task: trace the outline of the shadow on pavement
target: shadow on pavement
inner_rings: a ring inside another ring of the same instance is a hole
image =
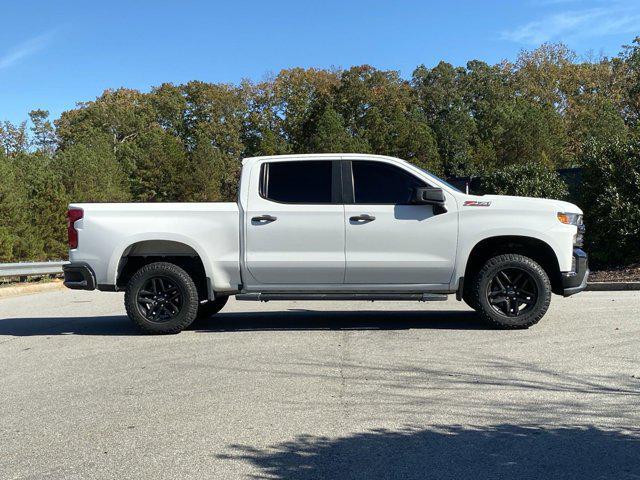
[[[139,335],[140,333],[132,322],[125,316],[96,316],[94,317],[36,317],[10,318],[0,320],[0,335],[21,336],[75,335],[111,335],[116,336]]]
[[[253,478],[298,480],[341,479],[361,480],[382,479],[404,479],[408,480],[439,479],[576,479],[598,478],[617,479],[637,478],[640,474],[640,430],[628,434],[592,426],[574,427],[521,426],[503,424],[489,427],[434,427],[426,429],[408,428],[397,430],[378,429],[335,439],[325,437],[303,436],[263,449],[239,445],[230,445],[230,454],[218,455],[221,459],[248,462],[261,472]]]
[[[370,329],[391,330],[414,329],[487,329],[491,328],[482,323],[473,311],[310,311],[290,310],[274,312],[240,312],[220,313],[213,318],[196,321],[189,329],[201,332],[223,332],[246,331],[345,329],[359,330]],[[125,316],[99,316],[95,317],[53,317],[11,318],[0,320],[0,335],[22,336],[75,334],[80,335],[139,335],[138,331],[132,322]]]
[[[285,311],[257,312],[222,312],[211,318],[197,321],[190,329],[201,331],[251,331],[274,330],[310,330],[327,329],[346,330],[350,329],[357,330],[375,329],[384,330],[423,329],[492,329],[488,325],[484,324],[473,311],[326,311],[289,310]]]

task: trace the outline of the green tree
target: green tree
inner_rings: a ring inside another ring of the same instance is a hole
[[[108,138],[98,136],[85,143],[76,143],[57,154],[55,168],[59,173],[63,185],[69,199],[74,202],[125,202],[130,200],[129,182],[121,165],[117,159]]]
[[[367,144],[357,138],[352,137],[347,130],[342,116],[334,109],[332,105],[319,106],[319,114],[310,116],[308,128],[310,140],[309,143],[310,151],[321,153],[352,152],[366,152],[369,148]]]
[[[512,102],[502,104],[499,111],[501,130],[498,137],[494,140],[497,154],[502,165],[518,164],[543,163],[550,167],[561,167],[566,165],[564,158],[564,150],[566,138],[562,119],[556,111],[551,107],[538,104],[516,97]]]
[[[594,140],[588,143],[583,153],[581,161],[584,168],[581,196],[582,204],[585,208],[585,221],[587,228],[586,243],[594,265],[624,265],[640,261],[640,144],[637,140],[627,141],[615,140],[611,142],[598,142]]]
[[[15,156],[21,153],[27,152],[29,144],[28,134],[25,122],[15,125],[9,121],[0,122],[0,144],[2,147],[3,153],[7,156]]]
[[[39,153],[34,154],[21,154],[12,159],[15,167],[15,181],[25,189],[25,204],[32,227],[29,231],[30,238],[28,242],[30,246],[26,249],[29,253],[30,260],[35,260],[49,258],[62,258],[67,254],[66,237],[66,223],[65,214],[68,201],[61,177],[55,166],[52,157]]]
[[[318,104],[326,105],[330,103],[334,90],[340,82],[338,72],[329,70],[295,68],[282,71],[276,76],[254,85],[248,82],[243,84],[248,110],[248,117],[245,126],[244,137],[249,155],[257,155],[300,152],[306,152],[312,150],[309,123],[312,116],[318,113]]]
[[[559,199],[566,199],[568,195],[568,189],[564,182],[554,170],[543,164],[531,163],[527,164],[514,164],[492,172],[482,178],[482,192],[500,195],[507,195]]]
[[[224,172],[216,172],[216,176],[220,179],[220,194],[222,199],[229,200],[235,197],[236,186],[240,170],[240,161],[244,153],[243,134],[243,129],[246,110],[245,98],[241,89],[227,85],[214,85],[201,82],[190,82],[184,86],[184,94],[187,100],[187,107],[185,123],[189,132],[187,147],[188,152],[198,151],[203,152],[199,144],[206,143],[204,152],[210,148],[215,154],[211,161],[215,169],[223,168]],[[205,165],[201,156],[194,159],[201,165]]]
[[[130,169],[128,174],[132,198],[136,201],[177,201],[184,188],[182,184],[185,178],[183,174],[187,165],[185,149],[181,140],[169,134],[156,125],[147,129],[134,141],[126,143],[120,147],[120,156],[128,159],[124,169]],[[189,172],[191,176],[196,172]]]
[[[16,176],[15,166],[12,160],[0,152],[0,262],[9,262],[32,256],[40,249],[37,245],[29,244],[33,239],[33,233],[28,231],[30,225],[27,218],[28,208],[26,202],[26,192],[22,184],[17,181]]]
[[[385,155],[397,156],[437,173],[442,172],[442,166],[438,152],[434,134],[426,121],[422,112],[415,106],[414,99],[410,84],[401,79],[397,71],[382,71],[366,65],[359,67],[355,67],[343,72],[340,78],[341,82],[334,95],[334,103],[336,110],[344,119],[347,130],[358,142],[358,146],[364,151]]]
[[[54,153],[57,141],[54,127],[49,120],[49,111],[40,109],[38,110],[33,110],[28,114],[32,123],[33,145],[37,151],[50,155]]]
[[[621,104],[622,107],[621,112],[626,124],[638,135],[640,127],[640,36],[634,38],[633,42],[629,45],[625,45],[619,59],[613,59],[613,70],[619,74],[619,83],[623,85],[624,91],[624,95]]]
[[[227,192],[228,184],[233,181],[233,171],[226,163],[233,161],[210,142],[204,134],[197,142],[195,149],[190,155],[187,161],[187,167],[182,173],[187,177],[181,183],[185,188],[180,194],[178,200],[206,202],[229,200]]]
[[[428,124],[435,134],[439,155],[442,159],[444,172],[451,175],[463,175],[471,169],[472,161],[472,149],[473,139],[476,133],[476,125],[465,97],[465,87],[466,73],[464,68],[456,68],[445,62],[440,62],[435,68],[429,69],[422,65],[413,72],[412,83],[416,98],[416,103],[423,113]]]

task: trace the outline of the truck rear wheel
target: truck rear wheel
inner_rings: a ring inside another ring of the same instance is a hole
[[[139,269],[131,278],[127,285],[125,293],[125,305],[128,316],[143,332],[154,334],[163,334],[178,333],[190,325],[196,317],[198,309],[198,294],[197,289],[192,279],[186,271],[174,264],[165,262],[153,262]]]
[[[549,307],[551,296],[551,286],[548,276],[545,271],[537,262],[525,256],[516,254],[507,254],[494,257],[488,260],[478,273],[474,284],[473,301],[477,303],[479,314],[488,322],[498,327],[508,329],[516,329],[527,328],[537,323],[544,315]]]

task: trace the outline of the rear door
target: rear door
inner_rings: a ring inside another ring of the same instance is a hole
[[[345,177],[353,180],[345,183],[349,203],[345,205],[346,247],[346,284],[447,284],[451,279],[455,261],[458,228],[456,203],[452,196],[447,196],[447,212],[436,214],[432,205],[413,205],[409,203],[413,188],[429,186],[425,181],[396,164],[382,161],[364,161],[354,160],[345,163]]]
[[[258,194],[250,192],[246,216],[246,265],[249,272],[258,283],[287,285],[304,284],[343,284],[345,271],[345,239],[344,208],[341,197],[341,163],[337,160],[290,160],[266,161],[260,165]]]

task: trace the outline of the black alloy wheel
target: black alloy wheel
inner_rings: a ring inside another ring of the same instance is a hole
[[[506,268],[496,272],[491,280],[487,285],[487,289],[486,293],[488,302],[498,313],[510,317],[515,317],[527,314],[536,305],[538,297],[537,286],[532,276],[524,270],[519,268]]]
[[[167,277],[159,276],[149,278],[138,292],[137,297],[137,305],[140,312],[148,321],[159,323],[167,322],[176,317],[180,312],[184,303],[184,294],[178,284]]]

